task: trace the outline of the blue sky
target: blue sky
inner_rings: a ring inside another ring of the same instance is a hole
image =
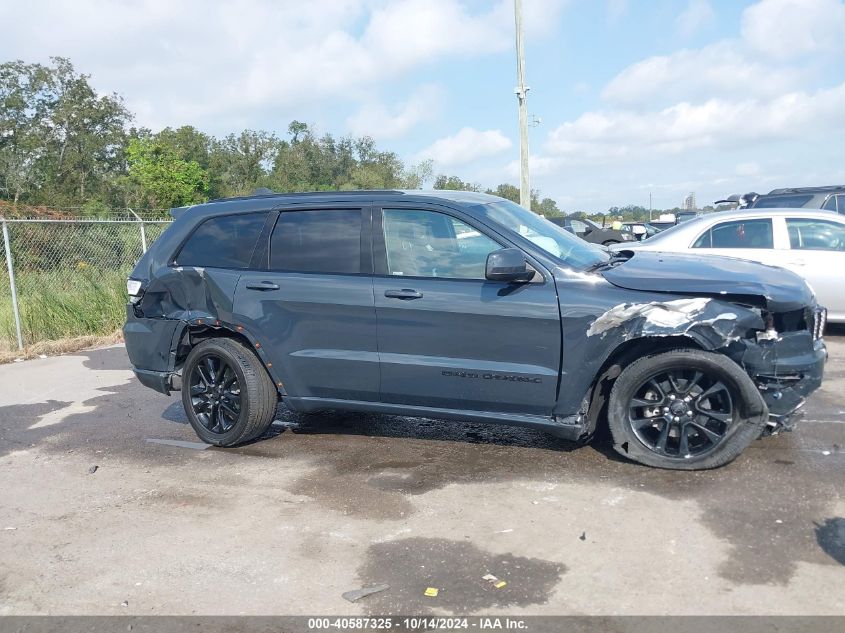
[[[101,92],[118,91],[136,115],[136,123],[156,129],[190,123],[216,136],[246,128],[272,130],[283,136],[290,120],[304,120],[322,132],[374,136],[381,148],[396,150],[408,163],[433,158],[436,171],[488,186],[517,181],[518,148],[512,1],[448,0],[235,0],[227,2],[139,0],[131,3],[84,0],[63,3],[35,1],[0,5],[0,23],[11,25],[0,42],[0,60],[46,61],[50,55],[69,56]],[[701,205],[731,193],[790,186],[845,183],[845,3],[841,0],[523,0],[526,18],[526,47],[529,111],[543,123],[531,129],[532,184],[567,210],[601,211],[613,205],[647,204],[651,192],[655,209],[679,205],[687,192],[695,191]]]

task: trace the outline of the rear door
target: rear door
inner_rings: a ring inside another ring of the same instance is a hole
[[[827,308],[835,320],[842,320],[845,316],[845,294],[842,290],[843,269],[845,271],[845,224],[831,220],[811,218],[786,218],[786,225],[791,249],[784,265],[805,278],[816,292],[818,302]]]
[[[234,298],[237,317],[264,347],[283,381],[286,394],[296,397],[359,400],[378,400],[379,372],[372,275],[371,216],[369,207],[344,206],[332,207],[323,205],[319,208],[293,208],[280,211],[274,227],[264,241],[265,249],[259,269],[243,272]]]
[[[374,286],[381,365],[381,398],[384,402],[451,409],[549,415],[556,400],[561,351],[560,314],[554,282],[546,272],[536,275],[537,282],[516,285],[485,280],[486,255],[507,245],[502,238],[490,233],[459,212],[436,205],[396,205],[374,211]]]

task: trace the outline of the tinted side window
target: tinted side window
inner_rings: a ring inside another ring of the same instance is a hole
[[[762,196],[755,201],[751,206],[753,208],[776,208],[780,207],[793,208],[798,208],[802,207],[812,200],[813,195],[783,195],[779,196]]]
[[[202,222],[182,247],[176,259],[177,264],[183,266],[214,267],[240,269],[248,268],[257,241],[266,220],[267,213],[251,213],[211,218]]]
[[[384,234],[389,275],[465,279],[485,279],[486,258],[489,253],[502,248],[499,244],[463,222],[445,214],[429,211],[391,210],[386,209],[383,213]]]
[[[333,274],[356,274],[361,272],[361,210],[307,210],[303,211],[285,211],[280,214],[271,238],[270,269],[281,271]]]
[[[721,223],[711,228],[694,243],[693,248],[733,248],[758,249],[773,248],[773,236],[771,219],[756,219],[754,220],[744,220]]]
[[[787,226],[790,239],[790,245],[792,249],[803,250],[845,251],[845,226],[834,222],[810,219],[787,219]]]
[[[822,207],[824,210],[835,211],[837,210],[837,196],[830,196]]]
[[[578,234],[582,234],[586,232],[588,228],[587,224],[581,221],[577,220],[571,220],[571,226],[574,232]]]

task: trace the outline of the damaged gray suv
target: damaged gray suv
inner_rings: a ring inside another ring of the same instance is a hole
[[[538,428],[570,440],[588,441],[600,425],[608,424],[616,451],[643,464],[670,469],[708,469],[730,462],[757,437],[791,427],[789,417],[821,383],[826,354],[822,338],[825,316],[804,280],[784,270],[734,259],[625,251],[611,255],[513,203],[493,196],[466,192],[359,191],[303,194],[261,194],[173,210],[174,222],[139,261],[129,281],[125,345],[139,381],[161,393],[179,390],[191,424],[203,442],[231,447],[260,437],[272,422],[280,399],[293,411],[344,410],[511,424]]]

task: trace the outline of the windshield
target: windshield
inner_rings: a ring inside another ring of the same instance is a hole
[[[484,217],[511,230],[532,242],[550,255],[560,260],[566,265],[576,270],[584,270],[596,264],[607,260],[609,256],[606,251],[575,236],[555,224],[513,202],[502,200],[502,201],[476,206]]]

